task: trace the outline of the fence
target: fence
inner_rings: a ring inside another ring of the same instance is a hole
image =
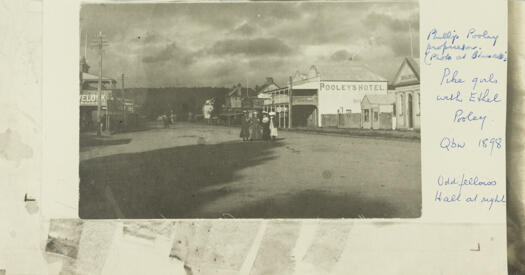
[[[322,127],[327,127],[348,128],[361,128],[361,113],[347,113],[345,114],[325,114],[321,115]]]

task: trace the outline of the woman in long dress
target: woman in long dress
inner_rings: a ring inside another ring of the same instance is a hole
[[[262,136],[263,140],[268,141],[270,140],[270,120],[267,114],[264,114],[263,116],[261,126],[262,124]]]
[[[270,133],[271,140],[276,140],[277,136],[278,136],[278,132],[275,117],[275,113],[271,112],[273,113],[270,113],[270,121],[269,125]]]
[[[240,137],[244,140],[242,141],[247,141],[250,137],[250,119],[247,114],[247,112],[244,112],[243,117],[241,123],[241,128]]]
[[[259,118],[258,117],[257,112],[254,112],[251,120],[250,129],[250,140],[257,140],[261,139],[262,133],[262,131]]]

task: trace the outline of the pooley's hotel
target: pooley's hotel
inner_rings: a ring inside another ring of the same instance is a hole
[[[405,58],[399,69],[393,82],[390,86],[385,79],[364,66],[349,63],[322,65],[313,65],[304,72],[298,71],[291,77],[285,88],[273,84],[274,89],[267,89],[259,93],[257,97],[265,99],[263,110],[276,113],[279,126],[284,128],[295,127],[328,127],[382,129],[419,129],[419,64],[417,59]]]

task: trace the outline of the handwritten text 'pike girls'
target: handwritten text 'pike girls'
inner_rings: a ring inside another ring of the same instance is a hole
[[[460,74],[459,70],[447,68],[444,68],[441,79],[440,85],[444,87],[453,86],[456,92],[448,92],[444,94],[438,94],[435,99],[439,102],[468,103],[478,103],[489,104],[502,102],[502,100],[498,92],[494,92],[490,86],[498,85],[498,81],[493,72],[492,74],[475,76],[470,79],[470,87],[465,87],[468,84]],[[458,124],[479,123],[481,131],[483,129],[488,116],[484,113],[467,110],[463,108],[459,108],[453,113],[452,122]],[[466,91],[462,89],[468,89]]]

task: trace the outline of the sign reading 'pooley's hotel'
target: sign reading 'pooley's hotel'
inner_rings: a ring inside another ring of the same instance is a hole
[[[377,82],[367,82],[363,83],[353,82],[335,82],[329,81],[331,82],[320,82],[320,92],[341,91],[347,91],[360,92],[364,91],[371,92],[377,92],[386,91],[385,85],[378,84]]]

